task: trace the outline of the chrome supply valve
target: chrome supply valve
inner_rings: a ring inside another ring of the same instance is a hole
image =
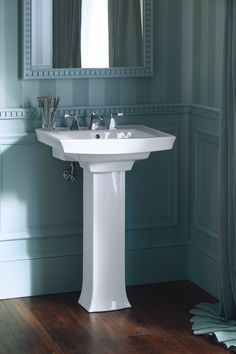
[[[97,115],[93,112],[91,115],[90,123],[89,126],[89,130],[97,130],[99,129],[99,125],[100,121],[104,120],[103,119],[103,117],[98,115]]]
[[[78,173],[77,172],[75,166],[75,162],[71,162],[69,167],[65,170],[64,169],[63,175],[63,179],[69,182],[74,183],[77,178]]]
[[[70,129],[71,130],[80,130],[80,127],[78,119],[78,115],[74,115],[66,114],[64,116],[65,119],[70,118],[74,119],[72,121],[72,123]]]
[[[123,112],[119,112],[117,113],[112,113],[110,117],[108,128],[109,130],[116,129],[116,120],[115,118],[119,116],[123,116]]]

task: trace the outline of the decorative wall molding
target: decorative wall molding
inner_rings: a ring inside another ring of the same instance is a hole
[[[83,116],[90,116],[94,112],[100,115],[109,115],[112,113],[122,112],[126,115],[147,115],[174,114],[178,114],[189,113],[189,106],[180,104],[148,104],[144,105],[127,105],[109,106],[105,106],[101,107],[101,106],[75,107],[61,107],[58,111],[58,116],[63,117],[65,113],[73,114],[77,114]]]
[[[171,215],[169,220],[167,221],[160,222],[156,221],[146,222],[139,222],[135,223],[135,226],[131,224],[128,224],[126,227],[126,232],[140,231],[144,230],[148,230],[164,228],[169,228],[176,227],[177,225],[177,213],[178,212],[174,211],[173,215]]]
[[[81,249],[77,249],[79,250],[75,250],[55,252],[34,253],[30,251],[28,251],[18,255],[14,254],[10,256],[8,255],[3,255],[0,260],[0,264],[2,263],[9,262],[13,262],[36,260],[38,259],[41,260],[49,258],[67,257],[82,256],[83,254],[83,250]],[[181,241],[179,242],[171,242],[163,244],[150,244],[145,246],[131,247],[126,247],[125,251],[127,253],[126,254],[139,251],[139,252],[153,250],[157,249],[174,248],[182,247],[186,247],[189,245],[185,242]]]
[[[33,227],[25,229],[20,230],[8,231],[0,231],[0,242],[5,242],[18,240],[30,240],[40,238],[40,239],[51,238],[56,238],[64,236],[68,237],[75,234],[79,237],[82,237],[82,226],[78,224],[79,225],[67,225],[59,224],[57,225],[49,225],[37,227]],[[130,224],[126,225],[126,233],[133,232],[144,230],[158,229],[177,227],[177,216],[175,212],[173,216],[168,222],[155,222],[149,223],[147,222],[135,223],[135,225]]]
[[[31,227],[20,230],[11,230],[5,231],[0,229],[0,242],[17,241],[37,239],[56,238],[65,236],[66,237],[77,235],[78,237],[82,237],[83,232],[82,225],[78,224],[77,225],[69,224],[60,224],[56,225],[50,225],[35,227]],[[172,215],[169,221],[165,222],[155,222],[149,223],[147,222],[135,223],[135,225],[131,224],[126,225],[126,233],[139,231],[144,230],[158,229],[177,227],[177,218],[176,211],[174,211],[174,215]]]
[[[16,108],[12,109],[0,109],[0,121],[4,119],[20,119],[35,118],[39,118],[40,116],[39,111],[35,108]]]
[[[194,173],[195,178],[194,185],[194,226],[200,231],[212,237],[217,239],[218,237],[217,231],[217,227],[213,227],[213,225],[208,224],[202,221],[199,215],[199,196],[200,194],[198,190],[199,188],[199,184],[201,180],[203,172],[201,163],[200,159],[201,159],[202,154],[199,153],[200,149],[200,145],[203,141],[209,144],[216,145],[218,148],[219,140],[218,135],[203,129],[197,129],[195,132],[195,158],[194,167],[195,175]]]
[[[83,116],[89,116],[93,112],[100,115],[109,115],[116,112],[122,112],[126,115],[152,115],[175,114],[193,114],[198,115],[204,117],[218,119],[220,118],[220,110],[215,108],[192,104],[145,104],[143,105],[123,105],[101,106],[83,106],[79,107],[73,106],[65,106],[59,107],[57,113],[57,117],[59,118],[63,117],[65,113],[73,114],[77,114]],[[28,108],[0,109],[0,120],[11,119],[40,119],[40,110],[36,107],[34,108]]]
[[[57,258],[70,257],[81,256],[81,258],[83,254],[82,250],[78,250],[80,251],[59,252],[42,254],[43,253],[36,254],[32,254],[29,252],[27,252],[27,254],[18,255],[6,256],[1,257],[0,264],[7,262],[12,262],[27,261],[38,260],[43,261],[44,259],[53,258]]]
[[[35,227],[31,227],[20,230],[10,230],[6,231],[2,230],[0,232],[0,242],[27,240],[38,239],[53,238],[64,237],[62,236],[68,237],[73,235],[77,235],[78,237],[82,237],[82,226],[78,224],[75,225],[71,224],[59,224],[55,225],[48,225]]]
[[[190,107],[190,113],[196,115],[202,116],[203,117],[216,119],[220,119],[220,109],[216,109],[216,108],[199,105],[195,104],[191,104]]]
[[[73,115],[76,114],[84,117],[89,116],[94,112],[100,115],[110,115],[111,113],[122,112],[126,115],[134,115],[175,114],[182,114],[190,112],[190,106],[181,104],[148,104],[144,105],[127,105],[105,106],[87,106],[77,107],[73,106],[63,107],[59,107],[57,113],[57,117],[60,118],[64,117],[64,114],[69,114]],[[0,109],[0,121],[3,119],[25,119],[29,118],[40,119],[40,113],[39,109],[35,107],[35,108],[4,109]]]
[[[132,252],[146,250],[158,249],[163,248],[167,248],[172,247],[170,248],[186,247],[188,246],[188,243],[181,241],[179,242],[171,242],[163,244],[154,244],[146,246],[138,247],[128,247],[126,248],[126,252]]]

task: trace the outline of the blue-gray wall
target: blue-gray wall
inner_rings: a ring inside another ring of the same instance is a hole
[[[203,117],[200,110],[191,115],[190,130],[189,134],[190,140],[190,225],[189,251],[188,254],[189,259],[188,266],[189,278],[193,281],[214,294],[218,293],[218,247],[217,243],[218,237],[217,229],[218,217],[218,161],[219,139],[219,125],[220,111],[222,103],[223,52],[225,8],[226,3],[225,0],[194,0],[194,7],[193,36],[193,103],[213,108],[212,114],[207,117]]]
[[[202,280],[201,260],[213,258],[216,265],[216,239],[206,232],[195,232],[194,215],[200,214],[197,222],[215,230],[215,213],[201,213],[201,202],[206,210],[215,205],[215,194],[213,189],[209,190],[208,186],[217,190],[214,172],[217,162],[217,136],[218,112],[201,106],[220,107],[220,90],[218,86],[222,61],[218,57],[214,59],[214,71],[211,65],[212,52],[207,53],[204,32],[198,40],[204,22],[210,46],[221,52],[223,23],[222,0],[211,1],[195,0],[154,0],[154,76],[149,78],[93,79],[24,81],[18,76],[20,61],[19,0],[0,0],[0,43],[2,50],[0,57],[0,229],[0,298],[60,291],[79,290],[81,285],[82,237],[82,170],[78,184],[69,185],[61,179],[61,173],[68,165],[52,158],[50,149],[38,143],[33,132],[40,123],[26,108],[36,104],[37,95],[57,94],[61,96],[61,106],[119,106],[126,111],[124,123],[141,123],[168,131],[176,135],[177,140],[173,151],[154,154],[147,160],[136,163],[132,171],[127,174],[126,211],[127,230],[126,235],[126,271],[128,284],[184,279],[189,278],[214,293],[217,285],[209,283],[210,277]],[[215,277],[215,268],[209,263],[209,271]],[[207,101],[201,91],[207,86]],[[210,23],[205,17],[205,6]],[[212,169],[208,164],[208,159],[213,164]],[[214,45],[210,42],[214,36]],[[215,183],[210,182],[213,176]]]
[[[194,0],[193,38],[193,103],[212,107],[221,108],[222,92],[221,93],[222,85],[223,48],[224,30],[225,0]]]

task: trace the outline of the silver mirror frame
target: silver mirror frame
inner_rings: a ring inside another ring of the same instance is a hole
[[[153,0],[144,0],[144,27],[145,31],[144,40],[144,67],[122,68],[117,67],[115,68],[98,68],[94,69],[90,68],[70,69],[54,69],[42,67],[32,67],[31,48],[31,0],[23,0],[23,43],[23,79],[31,80],[32,79],[65,79],[88,78],[102,78],[109,77],[107,78],[132,77],[138,77],[151,76],[153,72],[153,44],[152,46],[153,38]]]

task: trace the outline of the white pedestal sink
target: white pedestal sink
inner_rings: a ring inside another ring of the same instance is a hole
[[[53,156],[62,160],[71,161],[78,161],[84,172],[83,199],[84,226],[83,235],[83,281],[81,295],[78,302],[89,312],[108,311],[126,308],[131,306],[127,298],[125,284],[125,171],[130,170],[136,160],[146,159],[152,151],[168,150],[172,148],[175,140],[174,136],[143,126],[121,126],[114,130],[100,130],[92,131],[88,130],[72,131],[61,129],[57,129],[53,131],[48,131],[41,129],[35,129],[39,141],[52,147]]]

